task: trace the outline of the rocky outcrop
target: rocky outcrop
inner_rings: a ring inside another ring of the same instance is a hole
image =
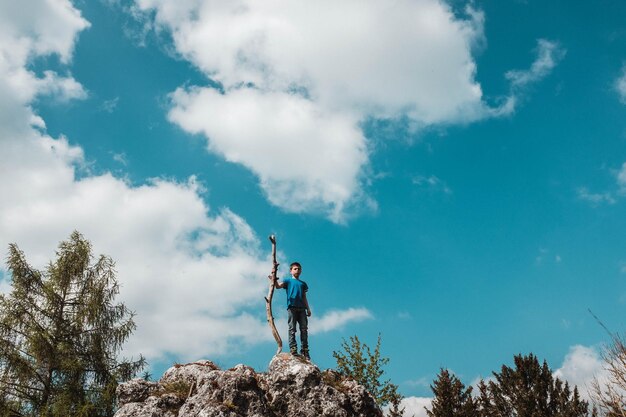
[[[117,391],[120,407],[114,417],[237,417],[241,416],[260,417],[382,417],[382,412],[368,392],[360,385],[331,370],[321,371],[309,361],[282,352],[272,359],[267,373],[257,373],[248,366],[238,365],[228,370],[220,370],[212,361],[201,361],[183,365],[177,365],[167,370],[158,382],[136,379],[120,385]]]

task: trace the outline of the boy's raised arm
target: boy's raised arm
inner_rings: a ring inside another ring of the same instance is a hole
[[[267,276],[270,281],[274,280],[274,287],[277,288],[285,288],[286,286],[283,282],[279,281],[277,277],[275,277],[271,274]]]

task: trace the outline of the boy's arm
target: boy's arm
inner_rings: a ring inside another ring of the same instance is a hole
[[[306,315],[310,317],[312,313],[311,312],[308,301],[307,296],[305,291],[303,294],[303,301],[306,307]]]
[[[277,288],[285,288],[286,286],[287,285],[283,282],[278,280],[278,278],[273,276],[271,273],[268,277],[268,278],[270,281],[274,280],[274,287]]]

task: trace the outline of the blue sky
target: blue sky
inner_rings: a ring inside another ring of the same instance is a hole
[[[608,337],[587,310],[591,309],[613,332],[624,329],[626,262],[626,118],[626,6],[623,2],[507,1],[446,2],[433,0],[315,2],[188,1],[177,4],[159,0],[107,1],[31,1],[0,6],[0,191],[0,244],[16,242],[39,267],[52,257],[56,244],[77,229],[117,262],[122,298],[137,314],[138,330],[126,346],[128,354],[145,353],[157,375],[173,362],[209,358],[227,367],[242,362],[264,370],[276,348],[264,320],[265,277],[270,267],[268,234],[277,234],[283,275],[290,260],[300,260],[313,309],[311,355],[322,368],[334,366],[332,351],[354,333],[372,345],[381,332],[390,377],[407,397],[429,397],[429,385],[441,366],[452,369],[467,384],[511,361],[514,354],[533,352],[574,383],[585,383],[598,368],[598,348]],[[283,293],[278,292],[274,304],[286,339]]]

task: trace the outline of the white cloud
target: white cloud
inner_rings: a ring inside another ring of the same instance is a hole
[[[343,310],[331,310],[319,316],[312,299],[311,298],[312,317],[308,320],[309,325],[308,330],[309,334],[312,335],[340,330],[344,328],[349,324],[372,319],[373,315],[370,311],[364,308],[350,308]],[[285,304],[284,294],[279,291],[274,295],[273,306],[273,312],[275,316],[276,327],[283,340],[283,345],[286,345],[288,338],[288,322]],[[268,340],[271,340],[271,335],[268,330],[263,336]],[[296,335],[297,339],[300,336]]]
[[[523,87],[544,77],[558,61],[560,48],[554,43],[540,39],[538,49],[539,57],[530,70],[511,72],[509,77],[515,85],[514,92],[501,106],[491,107],[484,102],[481,86],[475,78],[477,68],[471,50],[484,43],[484,14],[468,6],[463,17],[456,16],[445,2],[438,0],[402,0],[390,3],[378,0],[347,0],[338,4],[329,0],[315,2],[275,0],[261,2],[238,0],[229,2],[191,0],[173,3],[165,0],[135,0],[136,9],[145,13],[144,20],[154,15],[154,26],[171,32],[177,52],[222,86],[220,92],[198,87],[179,89],[172,96],[171,120],[190,132],[201,133],[207,137],[209,150],[245,166],[256,174],[270,202],[291,212],[321,213],[333,221],[343,223],[356,207],[376,207],[366,195],[364,178],[369,162],[366,142],[360,124],[370,118],[385,119],[408,117],[413,130],[436,124],[460,123],[511,114]],[[293,169],[293,155],[302,155],[303,170]],[[285,149],[302,149],[294,154]]]
[[[452,194],[452,191],[446,182],[434,175],[426,176],[421,175],[417,175],[412,178],[412,183],[420,187],[426,188],[432,191],[439,191],[444,193],[448,195]]]
[[[432,378],[424,376],[417,379],[405,381],[405,385],[406,384],[413,387],[424,387],[428,388],[432,382]]]
[[[578,198],[582,200],[587,201],[593,205],[599,205],[603,203],[610,204],[614,204],[616,201],[613,195],[609,192],[599,193],[595,193],[591,192],[585,187],[580,187],[577,191]]]
[[[346,310],[340,310],[330,311],[321,317],[311,322],[310,329],[311,333],[319,333],[326,332],[344,327],[347,324],[351,322],[357,322],[372,319],[373,317],[370,311],[365,308],[350,308]]]
[[[621,74],[615,82],[615,88],[618,94],[619,94],[620,100],[622,103],[626,104],[626,65],[622,67]]]
[[[104,111],[108,113],[112,113],[117,107],[119,103],[119,96],[109,100],[106,100],[102,103],[101,108]]]
[[[27,65],[34,57],[55,54],[59,56],[64,63],[71,59],[75,39],[78,33],[90,25],[67,0],[48,1],[36,0],[26,0],[22,2],[0,2],[0,134],[3,138],[16,133],[28,134],[31,125],[42,127],[44,122],[30,110],[29,104],[38,95],[52,95],[62,101],[74,98],[84,98],[86,93],[80,84],[70,76],[62,77],[51,71],[46,71],[42,77],[27,69]]]
[[[0,194],[13,196],[0,202],[0,232],[5,244],[16,241],[34,264],[41,266],[52,257],[56,244],[74,229],[78,229],[94,242],[96,253],[107,253],[115,259],[122,289],[120,298],[138,313],[137,320],[138,328],[128,347],[128,351],[143,353],[152,359],[168,352],[191,360],[204,355],[219,355],[242,341],[250,343],[266,340],[261,331],[266,330],[262,317],[241,313],[249,306],[263,312],[262,296],[266,283],[263,276],[267,263],[258,246],[258,240],[244,220],[227,210],[211,213],[201,197],[199,187],[193,178],[186,183],[157,180],[139,187],[134,187],[109,174],[77,180],[71,161],[80,162],[81,149],[69,146],[65,140],[34,136],[8,146],[3,142],[0,165],[7,170],[0,185]],[[162,333],[172,337],[163,338]]]
[[[295,86],[306,89],[309,96],[327,108],[358,108],[365,113],[392,115],[409,112],[425,123],[448,120],[459,115],[460,110],[468,106],[480,105],[481,89],[474,79],[476,69],[471,54],[471,46],[482,38],[483,14],[472,10],[466,20],[457,19],[447,5],[436,0],[398,1],[390,5],[384,2],[348,0],[338,4],[329,0],[317,2],[275,0],[262,3],[242,0],[225,3],[217,1],[190,1],[174,4],[163,0],[136,0],[142,10],[156,10],[156,22],[171,31],[178,51],[228,90],[239,87],[241,83],[251,83],[265,91],[286,91]]]
[[[87,97],[87,93],[81,84],[76,81],[73,77],[60,77],[55,72],[47,70],[49,71],[44,71],[44,78],[38,80],[39,85],[38,90],[40,94],[50,95],[60,101],[68,101],[74,99],[84,99]]]
[[[202,198],[202,188],[193,177],[184,182],[156,179],[137,187],[108,173],[96,176],[76,174],[85,164],[83,150],[63,137],[53,138],[45,133],[45,122],[32,110],[31,103],[39,94],[47,94],[61,100],[84,97],[84,89],[74,79],[46,71],[40,77],[26,69],[29,60],[43,55],[56,54],[69,65],[76,35],[89,25],[67,1],[41,1],[27,4],[0,2],[0,195],[7,197],[0,199],[0,246],[16,241],[34,267],[43,267],[49,259],[53,259],[55,246],[76,228],[94,243],[94,252],[109,254],[115,261],[121,288],[120,299],[137,312],[137,330],[127,345],[126,354],[142,353],[152,360],[171,354],[182,360],[223,354],[235,348],[269,340],[271,335],[265,321],[263,298],[267,283],[265,276],[269,262],[266,251],[261,250],[258,238],[245,220],[229,210],[211,211]],[[340,312],[337,319],[326,318],[320,332],[362,317],[357,312]],[[2,290],[8,290],[6,279],[0,285]]]
[[[543,39],[539,39],[537,43],[537,58],[528,70],[516,70],[508,71],[505,75],[507,79],[511,81],[511,84],[514,89],[522,88],[539,81],[548,75],[565,55],[566,51],[556,42]]]
[[[528,70],[514,70],[508,71],[505,75],[506,79],[510,81],[510,91],[508,96],[503,100],[501,105],[495,108],[486,109],[487,114],[493,117],[506,116],[514,113],[520,103],[523,99],[529,86],[540,81],[548,75],[565,56],[566,50],[557,42],[544,39],[537,39],[536,53],[537,57]]]
[[[585,187],[579,187],[577,190],[577,194],[580,199],[590,202],[593,206],[597,206],[601,204],[615,204],[620,199],[626,195],[626,162],[624,162],[619,170],[610,170],[615,177],[615,186],[609,191],[598,193],[591,192]]]
[[[331,113],[298,95],[279,92],[264,92],[254,89],[240,89],[224,95],[210,88],[195,88],[187,90],[179,89],[171,96],[174,106],[168,117],[189,132],[203,133],[209,138],[208,145],[210,150],[223,156],[226,160],[242,164],[258,175],[262,187],[271,202],[291,212],[324,212],[335,221],[340,222],[348,209],[365,197],[355,194],[362,168],[367,158],[365,140],[360,130],[355,127],[357,119],[344,114]]]
[[[57,55],[66,63],[71,60],[75,39],[79,32],[91,26],[81,15],[80,11],[74,8],[69,0],[25,0],[18,2],[0,2],[0,37],[5,41],[2,46],[4,57],[24,63],[29,57],[36,56]],[[9,40],[13,43],[5,42]]]
[[[426,411],[424,407],[431,407],[432,398],[424,397],[417,397],[411,396],[403,399],[401,403],[401,407],[405,407],[404,416],[409,417],[413,416],[416,417],[427,417]]]
[[[124,166],[127,166],[128,164],[128,160],[127,155],[123,152],[119,153],[111,153],[112,155],[112,159],[118,163]]]
[[[562,366],[554,372],[554,376],[566,381],[572,386],[576,385],[582,398],[589,400],[589,391],[592,386],[591,383],[596,376],[602,384],[606,379],[606,372],[603,367],[603,363],[599,352],[593,348],[580,345],[576,345],[571,347],[563,362]]]

